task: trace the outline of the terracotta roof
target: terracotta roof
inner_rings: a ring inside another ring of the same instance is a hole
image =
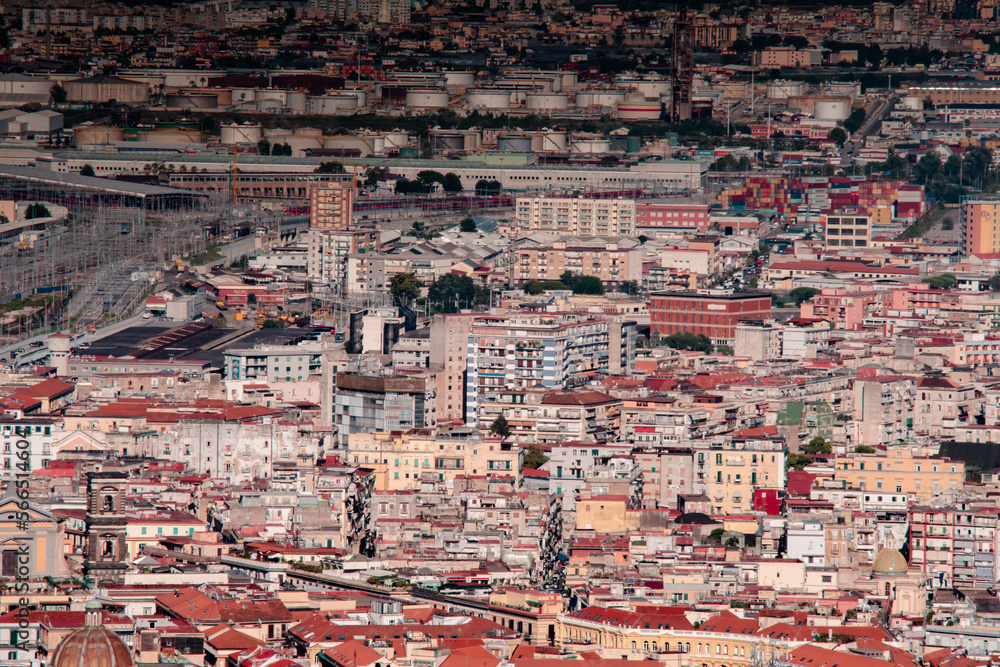
[[[610,395],[595,391],[554,391],[546,394],[541,400],[541,404],[568,405],[590,405],[608,403],[620,402],[620,400]]]
[[[233,598],[212,588],[213,596],[207,595],[196,588],[189,587],[156,597],[157,605],[171,615],[198,623],[232,621],[236,623],[256,623],[260,621],[283,621],[288,622],[292,620],[290,612],[279,599],[271,598],[259,600],[239,599]]]

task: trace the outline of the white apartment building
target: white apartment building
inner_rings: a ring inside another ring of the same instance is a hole
[[[634,200],[618,198],[612,199],[598,199],[567,197],[519,197],[516,201],[516,208],[514,224],[522,230],[534,230],[605,236],[633,235],[635,231],[636,217],[636,205]]]

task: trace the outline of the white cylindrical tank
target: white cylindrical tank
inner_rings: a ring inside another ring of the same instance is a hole
[[[531,152],[532,148],[532,135],[528,133],[508,133],[504,132],[498,137],[497,146],[497,150],[501,152]]]
[[[534,110],[556,110],[567,109],[569,105],[567,96],[563,94],[547,93],[530,93],[526,95],[526,108]]]
[[[298,128],[293,130],[293,135],[301,137],[319,138],[323,136],[321,129],[317,128],[303,127],[305,128]]]
[[[447,106],[450,98],[448,91],[433,89],[413,89],[406,92],[406,106],[412,108],[442,108]]]
[[[590,91],[578,93],[575,95],[576,106],[583,108],[592,106],[613,107],[619,102],[625,100],[626,96],[624,92],[618,91],[605,90],[603,91]]]
[[[445,78],[446,85],[449,87],[454,87],[467,88],[473,86],[475,81],[475,73],[470,71],[448,71],[443,73]]]
[[[256,111],[262,113],[274,113],[281,112],[284,108],[283,102],[278,99],[262,99],[258,98],[256,101]]]
[[[617,104],[615,114],[618,119],[639,120],[659,120],[662,110],[662,105],[659,101],[631,100],[626,100]]]
[[[237,124],[231,124],[221,126],[221,143],[224,145],[232,145],[248,143],[251,144],[256,144],[261,140],[262,132],[260,125],[248,124],[241,125]]]
[[[352,110],[361,108],[366,106],[366,93],[363,91],[342,91],[321,96],[310,97],[308,101],[308,108],[310,112],[319,115],[330,115],[334,114],[339,110]]]
[[[623,79],[617,83],[623,87],[633,89],[638,93],[647,99],[658,99],[661,95],[669,93],[670,89],[670,83],[667,79],[654,78],[646,79],[629,78]]]
[[[562,91],[574,88],[578,85],[578,73],[573,71],[561,71],[560,75],[562,79],[561,86]]]
[[[802,95],[804,91],[804,83],[797,81],[777,80],[768,83],[767,90],[767,97],[771,99],[787,99],[793,97],[798,97]]]
[[[602,138],[585,138],[574,140],[570,147],[570,152],[577,153],[594,154],[607,153],[610,149],[610,140]]]
[[[823,101],[816,101],[814,105],[814,118],[818,120],[830,120],[841,121],[846,119],[850,114],[850,107],[847,102],[838,100],[827,100]]]
[[[467,105],[472,108],[499,110],[506,110],[510,108],[511,104],[511,94],[509,91],[485,89],[479,89],[475,90],[470,90],[467,96]]]
[[[566,150],[567,144],[567,134],[563,131],[543,130],[535,133],[532,140],[532,150],[535,152],[561,152]]]
[[[291,91],[287,93],[286,100],[286,107],[293,112],[302,113],[306,111],[307,105],[307,95],[305,92],[295,91]]]
[[[410,143],[410,138],[408,133],[400,131],[392,131],[384,134],[383,136],[386,148],[400,148],[408,146]]]

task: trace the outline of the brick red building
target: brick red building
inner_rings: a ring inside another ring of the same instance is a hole
[[[718,291],[655,292],[651,297],[650,312],[652,333],[667,336],[676,333],[703,334],[718,345],[733,345],[735,340],[735,327],[740,320],[762,320],[770,317],[771,301],[769,294],[755,293],[729,293]]]
[[[653,232],[660,230],[669,231],[676,230],[706,232],[710,227],[709,205],[675,202],[667,202],[655,201],[637,201],[635,208],[635,228],[637,234],[644,231]]]

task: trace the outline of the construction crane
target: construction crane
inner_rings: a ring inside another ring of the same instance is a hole
[[[681,4],[679,15],[673,26],[673,49],[671,61],[671,95],[670,122],[676,123],[691,119],[691,101],[694,76],[693,41],[693,26],[688,16],[686,4]]]

